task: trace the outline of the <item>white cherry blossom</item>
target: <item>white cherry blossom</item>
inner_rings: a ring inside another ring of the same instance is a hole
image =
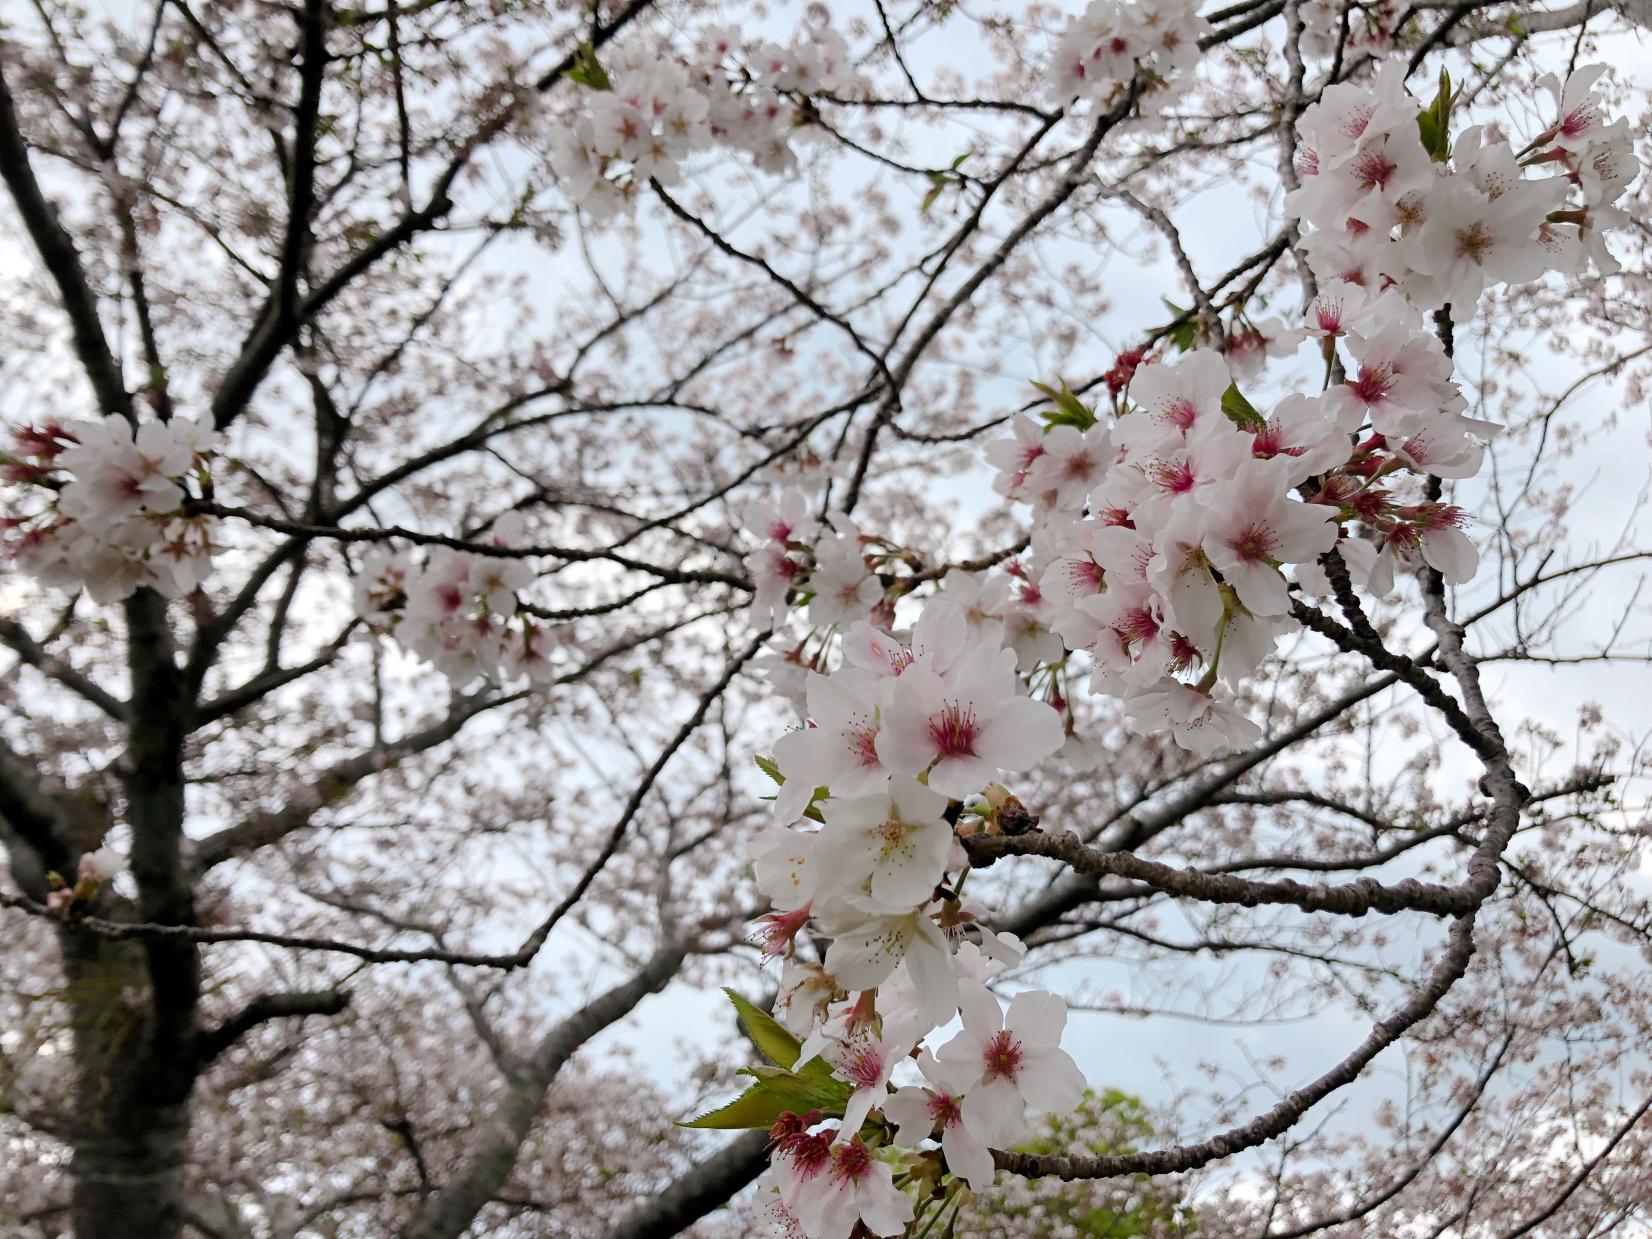
[[[847,896],[876,911],[903,911],[927,904],[941,878],[954,838],[953,828],[941,818],[948,798],[908,778],[892,779],[886,791],[858,797],[831,797],[822,808],[825,823],[814,854],[818,888],[824,893]]]
[[[945,1066],[958,1068],[964,1092],[960,1115],[969,1132],[989,1147],[1008,1148],[1026,1137],[1026,1108],[1062,1112],[1072,1109],[1082,1097],[1086,1082],[1072,1059],[1058,1046],[1066,1018],[1066,1003],[1056,995],[1031,989],[1015,996],[1006,1012],[986,987],[968,980],[959,987],[963,1029],[939,1051],[938,1058]]]
[[[995,656],[981,658],[954,669],[945,679],[925,666],[914,666],[896,681],[877,737],[877,749],[885,764],[894,771],[914,775],[927,771],[929,786],[957,799],[973,793],[995,780],[1000,772],[1025,770],[1060,747],[1063,737],[1059,716],[1046,705],[1018,694],[1014,651],[1001,651]]]

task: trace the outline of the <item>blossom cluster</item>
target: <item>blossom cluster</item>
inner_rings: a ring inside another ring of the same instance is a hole
[[[1265,415],[1243,399],[1222,356],[1208,349],[1138,367],[1129,386],[1129,404],[1112,427],[1059,425],[1045,433],[1028,418],[995,451],[1000,491],[1034,508],[1030,576],[1046,623],[1068,650],[1088,653],[1091,691],[1121,700],[1127,725],[1142,734],[1166,732],[1201,756],[1253,742],[1260,732],[1232,703],[1231,694],[1291,628],[1292,585],[1329,590],[1320,557],[1337,548],[1353,582],[1386,593],[1395,561],[1419,555],[1455,583],[1471,577],[1477,562],[1457,509],[1441,503],[1407,503],[1394,487],[1401,474],[1464,477],[1478,469],[1487,427],[1466,417],[1442,346],[1409,305],[1393,294],[1366,305],[1344,294],[1327,294],[1317,301],[1312,322],[1329,354],[1343,345],[1360,360],[1352,377],[1315,395],[1287,395]]]
[[[743,515],[746,527],[761,534],[764,544],[745,560],[753,581],[752,620],[763,628],[780,625],[794,597],[806,604],[811,625],[823,630],[865,619],[883,602],[884,592],[867,554],[869,541],[846,515],[832,512],[827,519],[828,532],[810,510],[808,495],[796,487],[787,489],[772,503],[764,501],[748,505]]]
[[[1083,13],[1072,21],[1060,37],[1052,57],[1050,90],[1055,103],[1064,106],[1078,99],[1091,99],[1107,107],[1135,76],[1139,67],[1146,70],[1150,89],[1165,90],[1172,81],[1183,80],[1199,56],[1199,41],[1211,28],[1189,0],[1092,0]]]
[[[1032,508],[1031,552],[1008,573],[1021,648],[1054,664],[1074,650],[1088,655],[1091,691],[1121,701],[1127,726],[1141,734],[1165,733],[1202,756],[1252,743],[1260,732],[1235,704],[1238,689],[1285,633],[1295,629],[1292,595],[1361,588],[1378,597],[1391,593],[1396,567],[1424,562],[1455,584],[1472,578],[1478,561],[1459,508],[1429,499],[1410,478],[1460,479],[1478,473],[1493,426],[1467,416],[1449,355],[1423,314],[1445,300],[1471,308],[1487,278],[1526,278],[1514,258],[1468,277],[1456,267],[1407,268],[1406,278],[1329,272],[1301,327],[1270,320],[1230,331],[1223,353],[1198,348],[1177,359],[1131,349],[1105,378],[1118,415],[1108,424],[1064,388],[1043,420],[1017,418],[1011,436],[987,448],[998,492]],[[1419,200],[1400,194],[1392,201],[1425,204],[1454,175],[1427,152],[1422,135],[1437,132],[1436,149],[1447,146],[1448,87],[1430,109],[1431,130],[1393,70],[1384,67],[1369,87],[1336,87],[1302,119],[1305,139],[1336,133],[1366,144],[1361,155],[1304,159],[1315,170],[1293,201],[1320,203],[1346,191],[1350,176],[1411,161],[1432,186]],[[1531,148],[1541,161],[1576,170],[1580,160],[1543,153],[1543,145],[1570,131],[1619,189],[1625,176],[1622,127],[1602,124],[1591,89],[1598,71],[1586,68],[1557,90],[1567,111]],[[1266,357],[1289,356],[1311,339],[1326,364],[1324,391],[1287,396],[1264,414],[1238,390]],[[1473,170],[1488,146],[1480,129],[1457,136],[1454,159]],[[1552,192],[1516,176],[1497,189],[1499,198]],[[1408,254],[1413,239],[1400,235],[1350,242]],[[1566,223],[1535,221],[1521,247],[1543,256],[1539,230],[1560,231]],[[1595,204],[1591,217],[1606,222],[1610,208]]]
[[[106,843],[96,849],[85,852],[80,856],[73,883],[54,872],[48,874],[49,891],[45,903],[49,913],[60,918],[67,917],[78,908],[83,909],[92,903],[100,890],[114,881],[125,868],[125,861],[113,847]]]
[[[210,518],[189,510],[190,500],[210,496],[209,458],[219,438],[208,426],[183,417],[134,425],[122,416],[110,415],[100,419],[47,424],[18,431],[12,452],[0,457],[8,487],[6,511],[0,525],[10,559],[44,585],[87,592],[97,602],[117,601],[146,586],[170,597],[193,591],[210,572],[214,543]]]
[[[1060,712],[1027,694],[1000,624],[973,627],[963,608],[943,593],[928,600],[904,641],[861,617],[839,634],[837,668],[805,671],[805,726],[778,738],[773,751],[777,823],[755,839],[751,853],[759,887],[775,907],[758,925],[766,955],[786,955],[775,1015],[802,1040],[801,1059],[820,1058],[849,1089],[839,1123],[791,1114],[777,1129],[777,1152],[764,1186],[773,1214],[812,1239],[844,1239],[858,1222],[877,1235],[899,1234],[914,1215],[914,1201],[894,1184],[936,1183],[944,1171],[980,1190],[993,1178],[990,1150],[1024,1138],[1027,1111],[1069,1109],[1084,1093],[1083,1076],[1058,1044],[1066,1007],[1056,996],[1034,990],[1017,994],[1006,1011],[983,983],[1022,954],[1018,941],[987,929],[961,891],[969,864],[959,834],[1004,828],[1020,808],[998,781],[1004,773],[1029,769],[1058,750],[1066,739]],[[923,1042],[961,1014],[963,1028],[936,1051]],[[826,948],[818,960],[806,959],[797,944],[804,929]],[[903,1085],[893,1077],[904,1063],[912,1079]]]
[[[788,47],[770,42],[744,44],[735,29],[711,26],[701,32],[690,55],[679,58],[634,44],[620,49],[599,69],[585,75],[592,89],[583,115],[553,136],[552,166],[567,193],[596,219],[606,219],[630,204],[639,189],[653,179],[666,186],[678,183],[684,159],[715,147],[745,152],[763,171],[782,172],[795,162],[789,137],[800,121],[799,101],[813,95],[843,93],[858,82],[842,37],[828,26],[806,24]]]
[[[1604,275],[1619,269],[1602,240],[1604,232],[1627,219],[1615,203],[1638,172],[1627,119],[1607,124],[1595,86],[1603,66],[1578,69],[1562,84],[1551,75],[1544,81],[1555,100],[1556,120],[1519,151],[1484,126],[1469,127],[1448,142],[1445,131],[1454,97],[1447,82],[1426,113],[1404,87],[1405,66],[1397,61],[1384,66],[1371,85],[1332,85],[1300,118],[1297,166],[1302,184],[1286,197],[1287,212],[1311,227],[1301,242],[1320,281],[1344,281],[1376,293],[1396,284],[1413,304],[1426,309],[1448,304],[1461,316],[1469,315],[1482,292],[1502,282],[1530,281],[1549,271],[1575,275],[1591,264]]]
[[[525,679],[537,685],[555,677],[556,628],[538,619],[518,595],[534,581],[534,571],[525,558],[437,546],[421,564],[412,551],[377,548],[370,552],[354,584],[355,613],[376,631],[393,635],[406,650],[428,661],[459,686],[481,678],[496,682]],[[526,526],[521,514],[509,511],[493,523],[488,544],[502,549],[520,545]]]
[[[840,516],[817,520],[801,491],[746,513],[763,545],[751,556],[755,622],[768,628],[806,607],[813,633],[770,661],[777,687],[796,703],[805,725],[777,739],[770,763],[778,820],[751,847],[757,885],[775,908],[758,923],[765,956],[785,956],[774,1015],[799,1038],[797,1061],[825,1065],[836,1088],[827,1110],[783,1111],[773,1129],[774,1155],[760,1191],[781,1232],[821,1239],[900,1234],[937,1201],[991,1184],[992,1152],[1026,1138],[1028,1110],[1070,1110],[1083,1095],[1084,1079],[1059,1043],[1066,1007],[1056,995],[1026,990],[1004,1008],[984,983],[1022,954],[1018,941],[987,929],[963,891],[971,832],[1017,833],[1037,824],[999,779],[1034,767],[1074,741],[1065,690],[1072,654],[1085,655],[1091,691],[1120,700],[1126,725],[1142,734],[1166,733],[1202,756],[1253,742],[1261,732],[1238,708],[1239,688],[1297,621],[1298,596],[1391,591],[1396,566],[1424,562],[1454,584],[1472,578],[1478,561],[1461,513],[1422,482],[1475,475],[1494,427],[1468,417],[1447,349],[1424,315],[1444,303],[1466,311],[1490,282],[1529,278],[1554,261],[1607,261],[1595,237],[1627,175],[1622,131],[1600,124],[1588,69],[1560,89],[1563,117],[1519,156],[1474,128],[1448,140],[1449,84],[1427,114],[1404,94],[1402,71],[1382,68],[1371,87],[1335,87],[1302,118],[1304,183],[1292,207],[1321,230],[1306,237],[1323,282],[1301,325],[1240,321],[1210,349],[1179,339],[1182,356],[1132,349],[1104,377],[1114,405],[1107,420],[1065,387],[1045,390],[1054,407],[987,449],[997,492],[1031,510],[1028,553],[991,578],[950,572],[924,602],[908,635],[894,636],[895,601],[918,581],[881,572],[898,556]],[[1103,99],[1146,53],[1107,42],[1122,7],[1101,0],[1063,40],[1073,89]],[[1286,395],[1264,413],[1239,389],[1268,357],[1290,356],[1311,340],[1325,366],[1321,391]],[[1555,184],[1524,179],[1521,162],[1559,166]],[[926,1040],[959,1016],[963,1029],[936,1050]],[[1585,205],[1555,215],[1574,184]]]

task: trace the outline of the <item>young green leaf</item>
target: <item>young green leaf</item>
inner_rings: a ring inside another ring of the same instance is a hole
[[[597,59],[594,47],[587,42],[576,51],[573,65],[566,71],[565,76],[575,82],[596,90],[607,91],[612,89],[612,82],[605,70]]]
[[[1451,112],[1457,96],[1452,89],[1448,72],[1442,66],[1438,92],[1429,106],[1419,113],[1418,122],[1419,134],[1422,144],[1435,162],[1444,162],[1450,158],[1450,144],[1449,133]]]
[[[1093,409],[1083,403],[1062,379],[1058,389],[1035,381],[1031,384],[1055,405],[1055,411],[1045,413],[1044,418],[1047,428],[1059,425],[1070,425],[1085,431],[1096,424],[1096,417]]]
[[[1191,309],[1182,308],[1167,298],[1161,298],[1162,303],[1176,315],[1172,322],[1157,332],[1166,338],[1181,352],[1187,352],[1193,347],[1197,334],[1197,320]]]
[[[800,1098],[777,1086],[774,1081],[765,1079],[757,1082],[730,1103],[678,1124],[686,1128],[727,1130],[771,1127],[782,1113],[807,1111]]]
[[[1236,383],[1230,383],[1229,388],[1224,392],[1221,402],[1222,409],[1229,419],[1242,429],[1259,430],[1266,424],[1266,420],[1239,390]]]
[[[851,1091],[850,1086],[832,1076],[829,1068],[819,1057],[811,1059],[798,1074],[775,1067],[748,1067],[740,1072],[758,1081],[732,1102],[677,1125],[690,1128],[715,1129],[768,1128],[786,1112],[801,1114],[817,1109],[830,1118],[843,1115]]]
[[[789,1069],[795,1065],[801,1048],[800,1042],[773,1018],[731,988],[724,986],[724,991],[734,1006],[741,1024],[760,1052],[779,1067]]]

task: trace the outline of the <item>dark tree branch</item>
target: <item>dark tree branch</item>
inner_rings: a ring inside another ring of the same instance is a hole
[[[1343,884],[1319,883],[1308,885],[1292,880],[1258,881],[1153,862],[1128,852],[1089,848],[1072,832],[1058,834],[1035,833],[1016,836],[974,835],[963,840],[973,865],[984,868],[1003,856],[1030,855],[1060,860],[1078,874],[1127,877],[1164,892],[1209,903],[1244,906],[1289,905],[1310,912],[1326,912],[1358,917],[1374,912],[1418,911],[1444,916],[1461,915],[1476,902],[1463,889],[1409,879],[1388,886],[1369,878]]]
[[[0,642],[16,653],[21,661],[65,687],[115,720],[122,721],[127,717],[127,704],[96,684],[90,678],[50,652],[32,638],[21,624],[13,620],[0,620]]]
[[[722,1149],[691,1167],[655,1196],[636,1207],[607,1232],[607,1239],[668,1239],[720,1207],[760,1175],[768,1163],[768,1131],[759,1130],[745,1133],[728,1142]]]
[[[340,990],[296,991],[264,994],[252,999],[245,1007],[215,1027],[201,1032],[196,1040],[196,1057],[198,1065],[203,1068],[229,1049],[252,1029],[263,1023],[279,1019],[319,1015],[336,1015],[345,1010],[349,1002],[349,995],[341,991]]]
[[[478,1212],[502,1188],[558,1074],[573,1054],[596,1034],[629,1014],[643,998],[662,989],[674,977],[687,952],[679,943],[659,949],[638,973],[556,1024],[540,1041],[531,1057],[515,1073],[484,1122],[476,1124],[477,1143],[451,1181],[425,1201],[406,1232],[407,1239],[456,1239],[468,1228]]]
[[[10,848],[20,843],[27,851],[27,855],[11,855],[12,872],[24,889],[44,898],[46,873],[53,872],[71,879],[79,850],[71,824],[61,804],[40,785],[29,763],[0,736],[0,836]]]
[[[136,414],[123,380],[120,366],[106,339],[98,314],[97,301],[71,239],[41,189],[30,162],[27,144],[21,132],[12,97],[0,64],[0,179],[4,180],[45,267],[57,287],[62,307],[69,320],[78,358],[87,375],[101,410],[133,419]]]
[[[1470,914],[1453,923],[1445,952],[1419,990],[1387,1018],[1374,1025],[1360,1045],[1332,1069],[1246,1123],[1198,1143],[1134,1153],[1107,1155],[1044,1155],[994,1150],[996,1165],[1017,1174],[1072,1179],[1109,1178],[1135,1174],[1169,1174],[1190,1170],[1228,1157],[1285,1133],[1319,1102],[1356,1079],[1374,1058],[1434,1011],[1447,992],[1466,972],[1475,949],[1473,938],[1474,916]]]

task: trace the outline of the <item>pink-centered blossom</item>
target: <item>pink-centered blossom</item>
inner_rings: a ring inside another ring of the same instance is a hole
[[[1049,706],[1018,694],[1014,651],[1001,651],[995,656],[966,661],[944,677],[923,666],[915,666],[895,681],[877,739],[878,754],[892,771],[916,776],[928,771],[928,785],[953,798],[963,798],[995,781],[1001,772],[1025,770],[1057,749],[1064,738],[1060,718]]]
[[[1073,1109],[1084,1094],[1085,1079],[1073,1061],[1058,1045],[1066,1019],[1066,1003],[1058,996],[1033,989],[1016,995],[1006,1011],[985,987],[973,981],[960,985],[960,1005],[964,1028],[939,1051],[938,1059],[949,1068],[959,1068],[955,1081],[963,1082],[962,1120],[970,1132],[989,1147],[1007,1148],[1024,1139],[1028,1130],[1025,1117],[1027,1107],[1060,1113]]]
[[[1283,614],[1289,610],[1289,598],[1279,564],[1309,561],[1335,544],[1337,531],[1332,512],[1324,506],[1303,503],[1289,497],[1287,468],[1279,461],[1254,461],[1209,499],[1207,532],[1201,544],[1211,564],[1233,588],[1246,608],[1258,616]]]
[[[874,1236],[887,1237],[901,1234],[915,1214],[911,1199],[894,1187],[891,1167],[875,1155],[857,1136],[833,1146],[828,1164],[799,1190],[794,1210],[810,1239],[848,1239],[858,1223]]]
[[[989,1189],[996,1172],[991,1152],[982,1139],[970,1131],[963,1114],[964,1095],[972,1081],[970,1068],[963,1064],[943,1064],[925,1049],[916,1060],[928,1087],[904,1086],[881,1104],[884,1116],[897,1125],[895,1143],[906,1148],[917,1148],[925,1138],[938,1138],[949,1170],[967,1182],[978,1193]]]
[[[903,912],[928,904],[943,873],[954,838],[953,828],[942,817],[947,805],[947,797],[909,778],[896,777],[885,790],[858,797],[832,797],[821,807],[825,822],[814,856],[818,891],[824,896],[843,896],[877,912]]]
[[[789,733],[775,742],[774,760],[785,780],[775,799],[775,813],[780,820],[791,823],[803,815],[818,787],[829,787],[834,796],[855,797],[865,795],[887,782],[889,771],[879,755],[876,742],[880,727],[876,680],[863,673],[841,670],[831,677],[809,672],[805,689],[808,716],[813,725]]]

